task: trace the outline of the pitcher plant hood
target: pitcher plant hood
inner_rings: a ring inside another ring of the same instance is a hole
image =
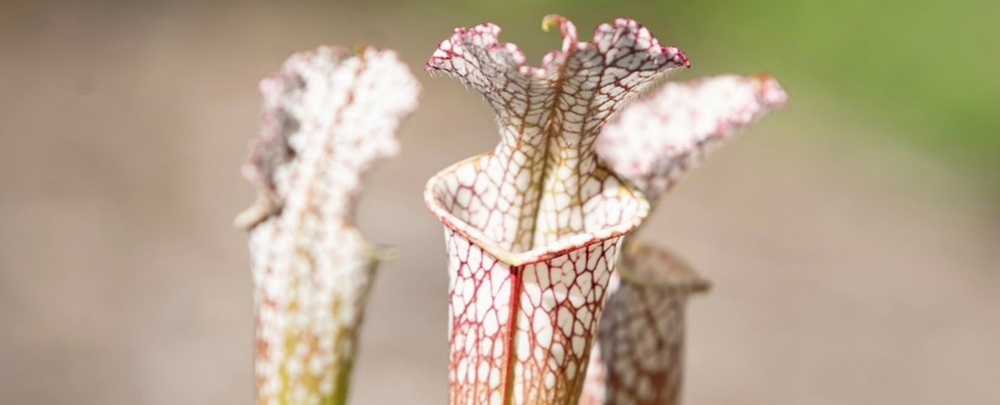
[[[653,204],[691,169],[713,150],[738,134],[740,129],[787,103],[787,94],[774,78],[766,74],[756,74],[751,76],[725,75],[703,78],[687,82],[667,83],[636,101],[605,127],[598,139],[597,152],[615,172],[631,181],[641,189]]]
[[[397,153],[399,146],[395,133],[401,119],[415,109],[420,86],[395,53],[369,47],[359,49],[356,54],[340,47],[324,47],[290,56],[280,71],[267,77],[259,84],[263,100],[261,133],[251,144],[251,152],[242,173],[258,188],[258,202],[237,217],[236,224],[248,230],[253,280],[256,324],[255,353],[256,398],[258,404],[344,403],[365,304],[380,254],[378,250],[367,243],[353,223],[355,201],[361,190],[362,175],[376,161]]]

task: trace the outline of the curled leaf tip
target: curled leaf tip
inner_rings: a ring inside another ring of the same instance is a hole
[[[238,230],[248,230],[252,228],[268,217],[274,214],[278,207],[269,195],[262,193],[258,193],[258,197],[252,205],[237,215],[233,222],[234,228]]]
[[[544,17],[541,24],[541,28],[544,32],[548,32],[554,27],[560,25],[561,22],[566,19],[560,15],[552,14]]]
[[[360,41],[355,44],[354,49],[354,56],[361,58],[363,58],[366,50],[369,46],[369,44],[363,41]]]
[[[691,66],[690,60],[687,57],[682,51],[675,47],[668,47],[666,52],[670,52],[674,55],[673,58],[677,64],[684,65],[688,70]]]
[[[575,45],[578,37],[575,25],[571,21],[560,15],[552,14],[543,18],[542,25],[543,32],[549,32],[551,28],[558,27],[561,35],[563,36],[563,44],[562,48],[563,52],[569,51],[573,45]]]
[[[787,94],[781,85],[769,73],[760,72],[753,75],[757,89],[757,97],[764,104],[771,107],[779,107],[787,104],[788,98]]]

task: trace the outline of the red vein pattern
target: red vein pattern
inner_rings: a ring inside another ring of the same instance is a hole
[[[255,358],[256,400],[258,404],[343,404],[346,400],[350,372],[357,347],[357,335],[380,254],[353,225],[354,201],[361,190],[361,176],[375,161],[396,154],[399,147],[395,133],[401,119],[415,109],[420,85],[393,52],[366,48],[354,55],[343,48],[321,47],[315,50],[292,55],[280,71],[267,77],[259,84],[263,100],[261,134],[251,142],[251,154],[242,172],[258,189],[258,202],[237,217],[236,225],[249,230],[249,246],[255,290]]]
[[[599,160],[594,149],[599,131],[621,106],[670,69],[688,66],[687,58],[675,47],[664,47],[637,22],[623,18],[597,27],[591,42],[577,42],[576,28],[562,16],[547,16],[542,28],[558,26],[563,38],[563,47],[544,56],[541,67],[524,66],[524,57],[516,45],[498,42],[499,27],[489,23],[470,28],[460,28],[432,54],[426,69],[447,74],[482,94],[496,113],[502,139],[495,150],[457,163],[430,179],[424,195],[429,208],[444,224],[450,276],[450,400],[452,404],[575,404],[580,396],[592,339],[604,304],[607,284],[616,265],[621,238],[645,220],[649,202]]]
[[[585,386],[580,405],[628,404],[653,405],[679,404],[682,376],[685,309],[687,299],[690,294],[706,291],[709,284],[699,277],[690,266],[668,250],[650,245],[630,244],[623,255],[619,268],[624,279],[615,278],[609,288],[611,292],[600,324],[598,343],[592,352]]]
[[[670,251],[628,241],[621,258],[620,271],[613,275],[609,287],[609,299],[599,328],[598,349],[592,351],[582,405],[624,404],[651,405],[678,405],[683,368],[684,307],[689,294],[706,289],[708,285]],[[605,127],[598,140],[598,152],[616,172],[629,179],[641,189],[651,201],[656,201],[714,148],[733,136],[736,131],[785,103],[788,97],[779,84],[767,74],[745,77],[726,75],[685,83],[667,84],[636,102]]]

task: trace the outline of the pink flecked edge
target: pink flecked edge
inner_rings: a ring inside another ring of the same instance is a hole
[[[455,29],[452,36],[440,42],[425,65],[425,71],[439,70],[434,63],[448,57],[446,47],[450,49],[456,44],[462,44],[464,39],[474,34],[480,34],[490,42],[486,48],[491,52],[498,50],[508,53],[516,63],[520,73],[537,77],[543,77],[549,62],[560,56],[575,50],[583,50],[597,45],[596,38],[602,31],[631,26],[638,34],[645,33],[650,39],[649,53],[667,54],[670,61],[690,69],[690,62],[682,50],[675,46],[664,46],[640,23],[632,19],[620,17],[614,20],[614,26],[604,23],[597,26],[594,30],[594,38],[587,42],[578,42],[577,32],[574,24],[563,16],[553,14],[546,16],[543,20],[543,28],[547,28],[551,24],[556,24],[559,28],[563,40],[562,49],[547,53],[543,58],[539,67],[525,65],[526,57],[517,44],[506,42],[499,42],[499,34],[503,31],[499,25],[489,22],[484,23],[471,27],[460,27]]]

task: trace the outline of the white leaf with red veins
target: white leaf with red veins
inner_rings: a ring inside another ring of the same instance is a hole
[[[416,108],[419,84],[394,52],[367,48],[355,54],[339,47],[324,47],[290,56],[281,70],[259,83],[263,101],[261,133],[251,144],[251,152],[243,174],[258,187],[258,202],[236,218],[237,225],[249,230],[249,242],[255,291],[256,339],[255,367],[257,404],[344,403],[364,308],[380,254],[377,249],[368,244],[353,224],[355,200],[361,190],[361,176],[377,160],[396,154],[399,148],[395,133],[401,119]]]
[[[736,75],[724,75],[687,82],[665,84],[631,105],[604,128],[599,138],[597,151],[619,175],[633,181],[653,203],[689,170],[703,159],[712,148],[736,134],[738,130],[786,103],[787,95],[779,84],[770,76],[762,74],[745,77]]]
[[[575,404],[580,394],[589,352],[622,237],[640,225],[648,213],[648,202],[598,158],[594,147],[602,127],[618,109],[669,70],[689,65],[685,56],[675,47],[664,47],[637,22],[625,18],[597,27],[590,42],[578,42],[575,27],[562,16],[547,16],[542,28],[558,26],[563,38],[562,48],[544,56],[541,67],[524,66],[524,56],[516,45],[498,42],[499,27],[489,24],[456,29],[454,35],[441,43],[427,64],[428,70],[446,73],[482,94],[495,111],[500,128],[500,143],[493,151],[461,161],[429,180],[424,197],[430,210],[445,224],[450,276],[450,399],[452,404]]]

